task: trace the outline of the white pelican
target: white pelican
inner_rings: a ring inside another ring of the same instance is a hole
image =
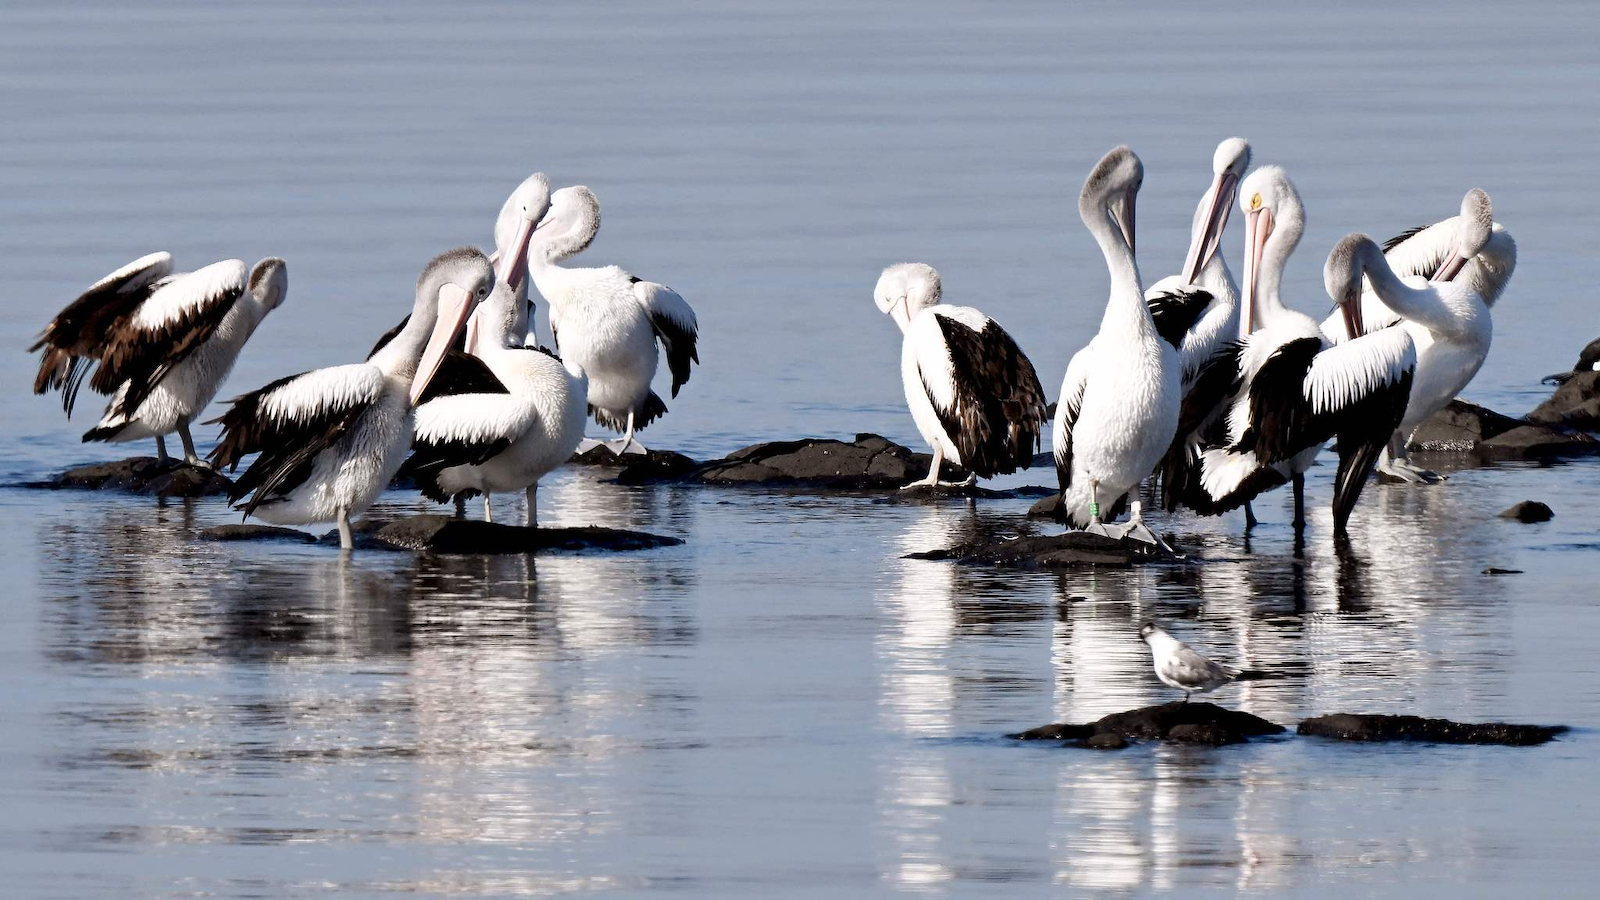
[[[34,388],[36,394],[59,388],[69,418],[84,378],[94,366],[90,387],[112,397],[100,422],[83,436],[83,441],[122,442],[155,437],[160,460],[167,461],[165,434],[179,433],[186,463],[200,465],[190,431],[190,422],[210,403],[247,340],[264,317],[284,301],[287,290],[287,268],[284,260],[270,257],[255,264],[248,277],[240,260],[220,261],[192,273],[174,274],[171,254],[159,252],[142,257],[99,280],[50,322],[29,352],[43,350]]]
[[[319,369],[284,378],[238,398],[220,419],[222,434],[209,459],[233,471],[244,457],[258,451],[260,455],[236,482],[228,500],[232,503],[253,492],[243,512],[274,524],[296,525],[336,521],[343,550],[353,548],[349,519],[365,511],[383,491],[404,460],[412,440],[414,406],[475,307],[494,289],[495,273],[487,258],[477,249],[462,247],[443,253],[430,262],[419,277],[412,314],[398,334],[366,362]]]
[[[1200,483],[1218,513],[1236,507],[1262,491],[1293,481],[1296,527],[1304,526],[1303,476],[1324,444],[1337,434],[1340,459],[1332,508],[1336,533],[1343,533],[1350,513],[1379,454],[1404,413],[1417,358],[1410,337],[1403,329],[1386,329],[1334,346],[1310,316],[1284,307],[1279,292],[1284,267],[1304,231],[1304,214],[1298,193],[1282,169],[1267,166],[1252,173],[1241,186],[1240,201],[1246,213],[1245,272],[1240,328],[1248,332],[1235,353],[1216,356],[1208,366],[1221,368],[1227,376],[1216,380],[1202,374],[1205,383],[1230,385],[1226,445],[1203,451]],[[1360,333],[1360,303],[1335,276],[1349,275],[1336,267],[1347,263],[1338,247],[1325,268],[1325,285],[1349,318],[1353,332]]]
[[[1182,370],[1182,392],[1186,398],[1193,392],[1203,364],[1239,336],[1238,286],[1219,248],[1241,181],[1250,165],[1251,151],[1247,140],[1231,137],[1219,143],[1213,156],[1213,179],[1195,211],[1190,245],[1180,274],[1163,278],[1145,292],[1157,331],[1177,349]],[[1195,410],[1185,402],[1174,441],[1161,462],[1160,477],[1164,507],[1171,513],[1185,498],[1194,499],[1192,479],[1198,471],[1198,455],[1203,442],[1202,435],[1224,411],[1220,399],[1209,410]]]
[[[600,425],[623,432],[625,437],[609,445],[615,454],[647,452],[633,435],[668,409],[650,387],[658,365],[657,339],[665,351],[672,376],[672,397],[690,377],[691,362],[697,363],[697,316],[680,295],[663,285],[644,281],[615,266],[596,268],[566,268],[557,264],[589,247],[598,231],[600,212],[596,197],[587,187],[577,186],[556,190],[545,219],[538,224],[527,258],[533,282],[549,305],[550,323],[558,354],[588,374],[588,409]]]
[[[1378,468],[1381,473],[1412,483],[1435,482],[1442,476],[1411,464],[1406,446],[1415,428],[1445,406],[1466,387],[1486,359],[1492,340],[1492,322],[1487,291],[1498,297],[1515,266],[1515,244],[1503,228],[1496,232],[1489,195],[1476,188],[1464,195],[1459,216],[1392,242],[1386,267],[1368,267],[1368,279],[1389,278],[1385,291],[1369,290],[1362,297],[1363,325],[1370,334],[1375,328],[1402,326],[1410,333],[1417,350],[1417,369],[1406,413]],[[1348,330],[1338,316],[1330,316],[1321,327],[1337,341],[1349,340]],[[1409,299],[1409,312],[1403,314],[1382,298],[1403,291]],[[1444,253],[1436,252],[1442,235],[1452,237]]]
[[[894,320],[903,333],[902,376],[907,403],[920,433],[933,449],[928,477],[905,487],[937,485],[940,466],[946,458],[970,472],[967,485],[980,476],[987,478],[1029,467],[1046,414],[1044,392],[1032,364],[1007,332],[977,309],[942,304],[939,273],[922,263],[904,263],[885,268],[874,290],[875,305]]]
[[[529,319],[526,298],[526,251],[535,224],[546,214],[550,201],[548,184],[540,174],[526,181],[507,203],[497,224],[496,287],[467,324],[465,351],[485,363],[495,383],[492,390],[449,394],[423,403],[417,409],[413,452],[400,471],[411,476],[423,494],[438,502],[483,493],[485,521],[492,521],[491,492],[525,490],[527,526],[535,527],[537,480],[569,459],[583,437],[587,411],[587,380],[581,369],[565,364],[551,353],[524,345]]]
[[[1053,432],[1053,447],[1062,498],[1062,509],[1070,524],[1105,535],[1101,517],[1113,519],[1126,494],[1133,492],[1130,521],[1123,533],[1154,543],[1160,542],[1143,524],[1137,489],[1169,447],[1177,425],[1181,392],[1181,374],[1176,349],[1158,334],[1144,298],[1134,252],[1136,199],[1143,177],[1143,164],[1131,150],[1121,145],[1110,152],[1091,170],[1079,198],[1079,215],[1099,245],[1110,271],[1110,295],[1098,334],[1069,361],[1059,398]]]

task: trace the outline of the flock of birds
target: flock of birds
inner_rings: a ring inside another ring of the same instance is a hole
[[[1144,165],[1128,147],[1114,148],[1089,172],[1078,210],[1110,269],[1110,295],[1097,335],[1070,360],[1055,406],[1052,439],[1064,519],[1089,532],[1161,544],[1142,519],[1141,485],[1154,476],[1163,507],[1213,515],[1244,506],[1264,491],[1292,482],[1296,525],[1304,525],[1303,475],[1326,443],[1338,439],[1333,522],[1341,533],[1373,467],[1414,482],[1438,477],[1411,464],[1404,451],[1409,432],[1465,388],[1488,354],[1492,330],[1489,311],[1515,268],[1516,249],[1480,189],[1467,192],[1458,215],[1379,245],[1360,233],[1343,238],[1327,256],[1323,283],[1340,310],[1322,323],[1285,305],[1279,291],[1285,264],[1302,236],[1305,209],[1294,185],[1278,166],[1250,170],[1250,145],[1237,137],[1219,144],[1180,272],[1144,289],[1135,255],[1135,211]],[[697,317],[681,295],[615,267],[581,268],[560,265],[595,241],[599,203],[585,186],[555,190],[537,173],[512,192],[496,220],[492,255],[466,246],[437,255],[419,276],[411,313],[379,341],[365,361],[291,375],[230,401],[209,464],[232,471],[255,454],[228,497],[248,515],[287,526],[335,521],[344,549],[352,546],[351,524],[400,473],[437,503],[483,494],[486,520],[494,492],[526,491],[527,524],[535,525],[537,481],[561,463],[596,444],[583,436],[588,417],[623,435],[606,445],[617,455],[646,452],[634,434],[667,410],[650,385],[664,353],[674,398],[697,362]],[[110,403],[84,441],[155,440],[164,460],[168,434],[179,434],[186,462],[201,466],[189,429],[211,401],[252,331],[287,295],[287,264],[270,257],[248,271],[235,259],[179,275],[169,254],[156,252],[100,279],[49,323],[29,352],[42,352],[34,392],[59,391],[69,416],[84,379]],[[1006,331],[976,308],[942,305],[938,273],[911,262],[883,270],[873,300],[903,330],[902,375],[910,413],[934,454],[924,485],[935,485],[946,460],[977,478],[1009,473],[1030,463],[1050,412],[1033,364]],[[1242,290],[1225,260],[1221,238],[1236,203],[1245,217]],[[530,280],[548,304],[555,351],[532,345]]]
[[[1432,482],[1440,477],[1409,462],[1407,437],[1469,384],[1487,356],[1492,336],[1491,310],[1515,268],[1516,243],[1493,218],[1489,196],[1477,188],[1466,193],[1458,215],[1396,237],[1381,247],[1365,234],[1351,234],[1337,243],[1326,259],[1323,284],[1339,310],[1322,322],[1285,305],[1279,293],[1284,267],[1303,235],[1305,212],[1299,193],[1283,169],[1271,165],[1251,171],[1249,143],[1234,137],[1216,147],[1212,180],[1196,210],[1189,249],[1180,272],[1144,289],[1135,255],[1135,207],[1144,172],[1140,158],[1124,146],[1112,150],[1091,170],[1079,198],[1079,214],[1105,257],[1112,287],[1099,331],[1069,362],[1055,408],[1052,438],[1063,516],[1074,528],[1165,545],[1142,521],[1141,486],[1155,477],[1163,507],[1215,515],[1244,506],[1251,525],[1250,500],[1285,483],[1293,484],[1296,527],[1305,525],[1304,475],[1326,443],[1336,439],[1339,462],[1332,505],[1335,535],[1342,534],[1373,467],[1408,482]],[[1000,325],[974,308],[943,305],[937,272],[914,262],[884,270],[874,300],[903,330],[902,373],[907,401],[922,436],[933,448],[933,465],[922,485],[936,484],[945,459],[983,478],[1012,472],[1032,459],[1048,412],[1037,371]],[[1227,264],[1220,239],[1236,202],[1245,217],[1242,291]],[[1128,523],[1109,527],[1126,508]]]

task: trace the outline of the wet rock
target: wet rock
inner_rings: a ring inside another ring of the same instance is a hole
[[[193,466],[175,458],[164,462],[154,457],[135,457],[118,461],[83,466],[70,469],[46,481],[26,483],[24,487],[51,489],[111,490],[150,496],[182,498],[225,495],[233,485],[228,478],[208,468]]]
[[[1123,740],[1162,740],[1219,745],[1243,742],[1251,737],[1279,734],[1287,731],[1284,727],[1248,713],[1226,709],[1211,703],[1174,701],[1170,703],[1111,714],[1086,725],[1060,724],[1043,726],[1007,736],[1018,740],[1064,740],[1081,742],[1075,746],[1086,746],[1103,735],[1113,735]]]
[[[1566,428],[1509,417],[1457,399],[1420,425],[1410,438],[1409,449],[1428,452],[1469,454],[1481,460],[1514,459],[1536,459],[1600,453],[1600,442],[1586,434]]]
[[[305,543],[317,543],[317,536],[291,528],[245,523],[233,523],[213,527],[201,531],[198,536],[201,540],[227,542],[233,541],[284,540]]]
[[[957,498],[996,499],[1019,499],[1054,496],[1057,492],[1044,486],[1028,485],[1012,489],[999,490],[984,488],[977,485],[921,485],[899,488],[897,492],[884,498],[889,501],[928,502]]]
[[[1513,519],[1525,523],[1536,523],[1548,521],[1553,518],[1553,512],[1550,507],[1539,501],[1522,501],[1499,513],[1499,517]]]
[[[1418,741],[1439,743],[1526,746],[1541,744],[1568,730],[1565,726],[1548,726],[1502,723],[1460,723],[1445,719],[1398,715],[1367,715],[1342,713],[1311,718],[1301,722],[1297,730],[1299,734],[1351,741]]]
[[[1481,574],[1496,576],[1500,575],[1523,574],[1523,570],[1510,569],[1490,566],[1484,569]]]
[[[573,457],[569,462],[576,465],[618,470],[617,481],[624,484],[638,485],[681,480],[699,468],[701,464],[680,452],[651,449],[645,454],[625,454],[619,457],[606,447],[599,446]]]
[[[1019,537],[990,543],[969,543],[947,548],[907,554],[906,559],[953,560],[961,564],[1019,568],[1075,568],[1087,566],[1120,568],[1147,562],[1169,560],[1173,557],[1146,543],[1077,531],[1069,531],[1059,535]]]
[[[1548,398],[1527,415],[1527,419],[1532,422],[1588,430],[1600,430],[1600,372],[1592,371],[1575,372],[1565,379]]]
[[[1127,740],[1120,735],[1113,733],[1103,733],[1094,735],[1082,741],[1082,746],[1090,749],[1111,750],[1122,749],[1128,746]]]
[[[641,532],[595,527],[565,528],[531,528],[430,514],[409,517],[384,524],[371,535],[375,542],[400,549],[429,551],[445,554],[517,554],[548,550],[585,550],[630,551],[683,544],[681,539]]]

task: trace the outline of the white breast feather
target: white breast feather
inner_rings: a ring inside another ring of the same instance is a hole
[[[229,292],[241,292],[245,286],[246,270],[243,262],[235,259],[218,262],[172,280],[153,293],[138,309],[132,321],[133,328],[152,332],[168,326],[185,315],[201,308]]]
[[[922,384],[937,410],[948,412],[956,406],[955,374],[942,330],[931,308],[919,313],[908,326],[905,337],[906,344],[913,352]]]

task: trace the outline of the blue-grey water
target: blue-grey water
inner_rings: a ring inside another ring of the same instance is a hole
[[[604,484],[593,471],[560,470],[540,493],[544,523],[625,526],[684,537],[684,546],[628,555],[450,558],[195,541],[196,530],[236,518],[218,502],[0,489],[0,895],[19,898],[505,896],[668,890],[687,896],[1220,894],[1579,895],[1597,879],[1600,683],[1596,462],[1463,470],[1439,487],[1369,487],[1346,557],[1330,550],[1327,465],[1312,477],[1313,523],[1297,558],[1284,495],[1257,504],[1265,523],[1246,541],[1238,518],[1165,520],[1195,558],[1188,566],[1061,574],[968,570],[900,555],[1023,528],[1024,500],[926,506],[847,497]],[[1388,233],[1453,214],[1465,189],[1483,186],[1522,248],[1517,274],[1495,313],[1495,349],[1467,397],[1518,414],[1594,335],[1600,20],[1587,3],[1334,4],[1322,9],[1224,4],[592,4],[12,3],[0,14],[0,281],[0,482],[13,483],[147,448],[79,444],[94,403],[67,423],[54,400],[30,397],[27,343],[51,314],[102,273],[156,248],[190,267],[226,257],[289,259],[290,297],[247,346],[223,397],[309,367],[353,361],[408,307],[416,273],[441,248],[486,241],[501,200],[531,170],[595,188],[606,214],[590,263],[616,263],[677,288],[700,312],[702,365],[647,442],[705,457],[763,439],[875,431],[914,444],[898,378],[898,333],[869,302],[881,266],[917,258],[941,269],[948,301],[979,305],[1015,332],[1051,391],[1102,315],[1105,267],[1074,212],[1081,177],[1104,150],[1126,141],[1147,163],[1139,248],[1150,278],[1176,270],[1216,141],[1240,133],[1299,182],[1310,224],[1286,281],[1288,303],[1321,314],[1321,255],[1345,232]],[[1571,724],[1574,732],[1540,749],[1336,745],[1293,737],[1217,749],[1144,745],[1115,755],[1009,743],[1004,732],[1173,698],[1153,678],[1135,627],[1152,616],[1222,660],[1290,675],[1226,688],[1215,699],[1282,722],[1339,710]],[[1493,516],[1524,497],[1549,501],[1556,519],[1526,527]],[[428,506],[396,491],[373,512],[396,517]],[[1001,483],[1051,483],[1039,470]],[[1238,224],[1224,246],[1237,267]]]

